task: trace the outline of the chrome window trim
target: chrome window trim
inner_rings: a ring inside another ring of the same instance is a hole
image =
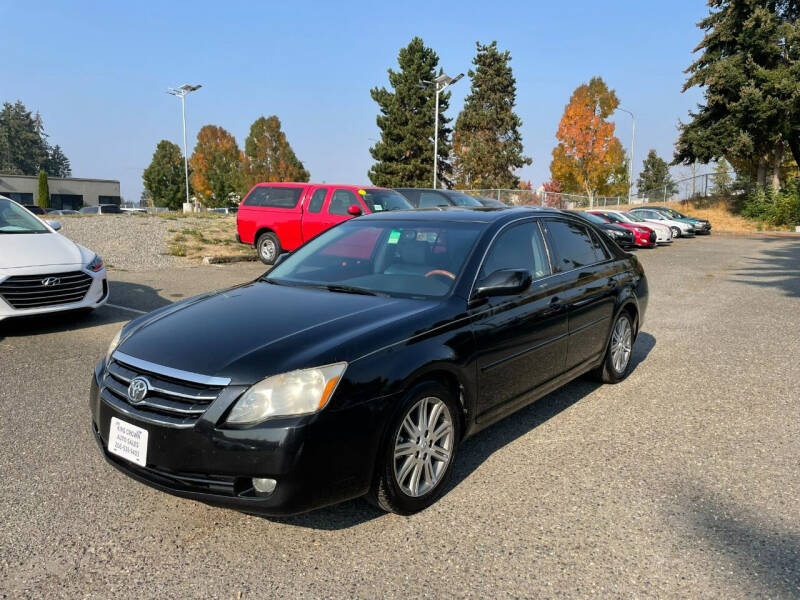
[[[227,386],[231,382],[230,378],[216,377],[182,370],[164,366],[128,355],[117,350],[112,355],[112,359],[116,360],[122,363],[171,378],[187,381],[203,385],[216,386]]]

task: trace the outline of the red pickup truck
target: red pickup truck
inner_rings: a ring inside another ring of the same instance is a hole
[[[270,182],[255,185],[240,204],[237,214],[237,241],[255,246],[259,257],[264,264],[273,264],[282,251],[291,251],[318,234],[343,221],[362,214],[380,211],[409,209],[413,208],[404,196],[392,190],[374,187],[300,183]]]

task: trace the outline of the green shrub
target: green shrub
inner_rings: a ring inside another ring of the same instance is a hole
[[[756,190],[748,194],[742,208],[741,214],[746,217],[759,220],[773,226],[793,226],[800,225],[800,179],[794,179],[778,191],[770,187]]]

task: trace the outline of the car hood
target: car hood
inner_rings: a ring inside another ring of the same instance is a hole
[[[273,284],[258,280],[253,282],[179,302],[131,322],[125,330],[117,350],[131,356],[175,369],[208,375],[230,378],[233,384],[250,384],[272,374],[342,361],[351,362],[371,352],[408,337],[425,326],[443,302],[351,294]]]
[[[91,253],[58,233],[37,233],[35,234],[0,234],[0,269],[7,270],[13,270],[31,267],[38,267],[86,264],[91,258]]]

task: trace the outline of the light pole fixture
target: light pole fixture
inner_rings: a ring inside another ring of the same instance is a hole
[[[438,131],[439,109],[439,96],[446,88],[460,80],[464,76],[463,72],[452,78],[443,73],[434,80],[435,88],[435,120],[434,143],[434,158],[433,181],[433,188],[437,189],[438,165]]]
[[[632,119],[632,131],[630,157],[630,168],[628,196],[628,205],[631,201],[633,182],[633,174],[634,154],[635,132],[635,117],[633,113],[629,110],[618,106],[617,109],[626,113],[630,115]]]
[[[188,154],[186,134],[186,123],[185,100],[186,95],[197,90],[203,86],[201,84],[195,85],[184,84],[177,88],[168,88],[167,93],[175,96],[181,98],[183,134],[184,159],[186,202],[187,206],[190,202],[189,193],[188,168]]]

